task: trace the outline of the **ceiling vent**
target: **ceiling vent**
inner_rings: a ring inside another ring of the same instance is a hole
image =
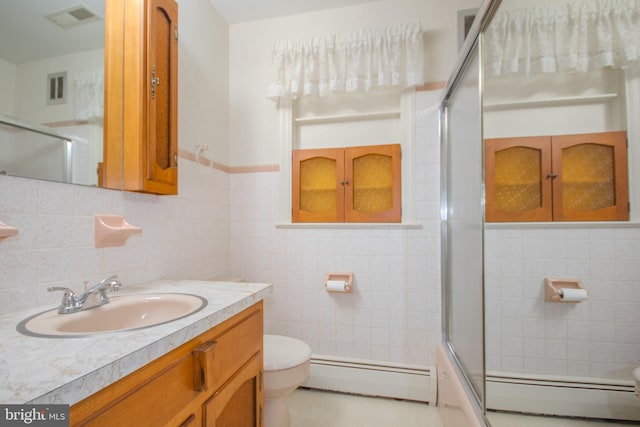
[[[45,16],[45,18],[53,22],[60,27],[67,29],[83,24],[99,20],[101,19],[101,17],[84,5],[80,4],[53,13]]]

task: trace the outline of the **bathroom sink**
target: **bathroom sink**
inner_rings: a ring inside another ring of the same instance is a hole
[[[132,330],[155,326],[183,318],[204,308],[208,303],[206,299],[193,294],[171,293],[158,293],[154,294],[141,294],[115,297],[111,297],[108,304],[70,314],[59,314],[56,309],[43,312],[23,320],[17,326],[17,330],[25,335],[41,337],[58,337],[62,338],[77,337],[102,333]]]

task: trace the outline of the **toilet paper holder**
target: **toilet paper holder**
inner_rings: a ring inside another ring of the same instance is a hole
[[[348,293],[352,292],[353,286],[353,273],[328,273],[326,278],[325,285],[327,292],[341,292]],[[338,289],[335,285],[339,282],[343,282],[345,284]]]
[[[586,299],[588,295],[587,291],[583,287],[581,281],[576,279],[557,279],[545,278],[544,280],[545,302],[553,302],[576,303],[580,302]],[[565,294],[565,289],[567,294],[571,293],[571,297]]]

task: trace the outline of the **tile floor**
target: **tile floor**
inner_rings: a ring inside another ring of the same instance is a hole
[[[379,398],[364,397],[307,389],[297,389],[288,399],[289,408],[292,422],[290,427],[443,427],[436,407],[421,403]],[[489,413],[489,418],[493,427],[628,427],[639,423],[619,423],[603,421],[591,421],[550,417],[539,417],[505,413]]]

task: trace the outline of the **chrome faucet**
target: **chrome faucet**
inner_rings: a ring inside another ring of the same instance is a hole
[[[121,282],[117,280],[117,276],[115,275],[104,280],[88,289],[79,297],[74,291],[65,287],[52,286],[47,289],[49,292],[54,291],[64,291],[61,304],[58,308],[58,313],[63,314],[68,314],[77,312],[94,307],[103,305],[108,303],[109,299],[106,292],[109,290],[116,291],[122,286]]]

